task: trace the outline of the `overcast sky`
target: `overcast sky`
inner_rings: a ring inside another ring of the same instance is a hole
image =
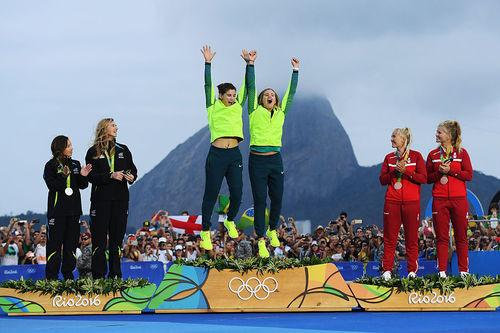
[[[148,172],[174,148],[207,123],[203,95],[203,60],[199,48],[207,42],[218,52],[213,64],[213,82],[228,81],[240,84],[245,65],[238,55],[242,48],[258,49],[257,80],[259,86],[286,87],[290,72],[290,57],[295,56],[301,59],[300,93],[325,94],[350,137],[359,163],[366,166],[379,163],[390,149],[389,136],[393,127],[409,126],[413,129],[416,148],[425,155],[435,146],[434,135],[436,124],[445,119],[458,119],[463,126],[463,141],[477,170],[500,178],[500,155],[498,149],[500,124],[500,1],[253,1],[249,2],[229,1],[32,1],[0,1],[0,140],[2,156],[0,167],[0,214],[19,213],[28,210],[45,212],[47,190],[42,179],[43,164],[50,158],[50,141],[58,134],[67,134],[74,143],[74,158],[82,161],[90,144],[97,121],[104,117],[114,117],[119,127],[119,140],[130,147],[141,175]],[[88,212],[88,191],[84,192],[84,213]]]

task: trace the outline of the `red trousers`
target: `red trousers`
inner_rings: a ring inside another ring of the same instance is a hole
[[[401,225],[403,223],[404,230],[405,244],[407,260],[407,268],[408,272],[417,272],[418,268],[418,233],[420,209],[420,202],[398,203],[386,201],[384,207],[384,254],[382,262],[383,271],[392,271],[394,264],[394,259],[398,236]]]
[[[456,249],[458,260],[458,267],[460,272],[468,272],[468,248],[467,229],[468,223],[467,218],[468,206],[468,202],[466,198],[437,198],[433,198],[432,210],[434,226],[437,240],[437,254],[439,271],[447,271],[449,240],[449,229],[450,218],[453,227]]]

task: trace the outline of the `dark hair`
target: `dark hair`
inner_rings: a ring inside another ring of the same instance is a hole
[[[347,219],[348,215],[347,212],[343,211],[341,211],[339,215],[340,216],[344,215]]]
[[[236,87],[231,83],[222,83],[217,86],[219,94],[220,95],[222,95],[226,93],[227,91],[232,90],[236,90]]]
[[[66,148],[68,144],[68,137],[63,135],[60,135],[55,137],[52,141],[51,145],[51,149],[53,157],[59,160],[61,160],[63,156],[63,152]]]

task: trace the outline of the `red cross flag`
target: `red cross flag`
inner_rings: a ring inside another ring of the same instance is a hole
[[[194,215],[192,216],[170,216],[169,218],[172,225],[173,231],[180,234],[194,234],[196,235],[200,233],[202,229],[202,215]]]

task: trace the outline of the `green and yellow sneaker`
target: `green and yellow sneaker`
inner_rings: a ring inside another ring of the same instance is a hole
[[[268,250],[266,246],[266,241],[263,239],[258,241],[258,254],[260,258],[268,258],[270,255]]]
[[[277,235],[277,231],[275,230],[270,230],[269,227],[266,233],[267,237],[271,240],[270,241],[271,246],[275,247],[279,247],[280,246],[280,242]]]
[[[234,221],[230,221],[226,219],[224,222],[224,226],[227,230],[229,236],[233,239],[239,238],[238,237],[238,232],[235,226],[235,225]]]
[[[213,249],[212,243],[211,240],[211,235],[210,231],[201,231],[200,235],[201,237],[200,245],[202,249],[209,250],[209,251]]]

